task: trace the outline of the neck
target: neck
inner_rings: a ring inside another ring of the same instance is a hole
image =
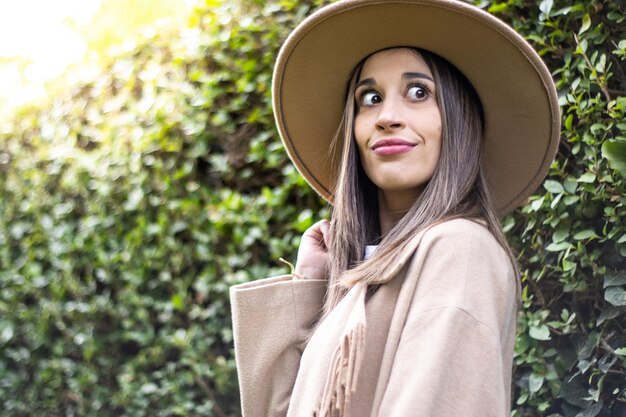
[[[385,191],[378,189],[379,217],[381,234],[383,237],[400,221],[413,205],[420,194],[415,192],[415,190],[397,191]]]

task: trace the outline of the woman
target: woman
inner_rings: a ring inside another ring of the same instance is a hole
[[[555,90],[548,71],[528,44],[502,22],[468,4],[447,0],[344,0],[322,9],[304,21],[287,40],[280,53],[274,73],[274,102],[277,124],[288,154],[306,180],[333,205],[331,222],[320,221],[303,234],[294,273],[236,286],[231,291],[236,353],[244,416],[508,416],[518,287],[518,275],[514,257],[500,229],[497,216],[512,210],[539,185],[546,173],[558,144],[559,116]]]

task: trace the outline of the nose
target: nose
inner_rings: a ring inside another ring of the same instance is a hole
[[[387,98],[379,108],[380,110],[376,122],[377,129],[384,131],[389,130],[402,129],[405,125],[401,113],[400,104],[394,98]]]

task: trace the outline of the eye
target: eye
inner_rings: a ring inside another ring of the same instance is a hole
[[[382,97],[377,92],[373,91],[367,91],[360,95],[359,101],[359,105],[362,106],[372,106],[378,104],[382,102]]]
[[[406,95],[409,100],[416,101],[420,101],[426,99],[430,94],[429,90],[426,86],[415,84],[409,87],[407,91]]]

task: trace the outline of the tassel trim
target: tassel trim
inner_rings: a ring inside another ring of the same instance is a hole
[[[349,416],[349,410],[351,397],[355,393],[359,373],[363,359],[365,347],[365,323],[359,321],[348,333],[343,335],[341,342],[333,354],[330,364],[329,373],[325,384],[321,402],[319,409],[313,413],[313,417],[344,417]]]

